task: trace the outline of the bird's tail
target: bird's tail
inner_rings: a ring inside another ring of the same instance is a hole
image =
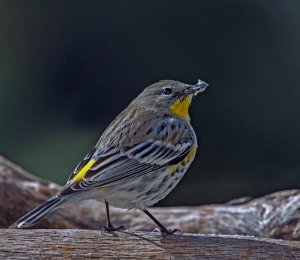
[[[9,228],[26,228],[32,226],[36,223],[42,218],[56,209],[64,202],[63,198],[59,196],[56,196],[51,198],[47,201],[22,217],[10,226]]]

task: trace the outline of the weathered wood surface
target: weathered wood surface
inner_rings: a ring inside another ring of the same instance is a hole
[[[154,208],[149,210],[169,228],[178,228],[183,232],[213,234],[229,234],[250,235],[258,237],[263,237],[280,238],[290,240],[298,240],[300,236],[300,190],[290,190],[286,191],[278,192],[255,199],[246,199],[236,200],[228,204],[216,205],[207,205],[195,207],[184,207]],[[0,156],[0,228],[6,228],[21,216],[44,201],[59,190],[59,186],[51,182],[45,181],[33,176],[4,158]],[[73,205],[67,206],[54,212],[35,226],[34,228],[100,229],[105,223],[105,208],[101,202],[93,201],[86,201]],[[114,225],[125,225],[130,231],[143,230],[152,231],[155,227],[154,223],[143,213],[139,211],[126,211],[118,209],[111,209],[111,218]]]
[[[93,230],[22,230],[4,229],[0,231],[0,259],[147,259],[151,258],[160,259],[277,259],[300,259],[300,242],[269,239],[262,239],[244,236],[205,235],[185,234],[181,234],[169,235],[164,237],[151,233],[143,232],[116,232],[112,234],[103,233]]]

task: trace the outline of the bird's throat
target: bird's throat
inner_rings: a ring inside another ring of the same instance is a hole
[[[180,99],[174,102],[171,106],[171,110],[174,115],[182,117],[188,120],[190,119],[189,114],[189,107],[191,104],[192,100],[192,96],[190,95],[182,99]]]

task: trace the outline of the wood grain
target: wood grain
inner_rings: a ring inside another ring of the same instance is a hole
[[[100,231],[90,230],[24,230],[2,229],[0,233],[1,238],[0,243],[0,259],[147,259],[151,258],[158,259],[290,259],[300,259],[300,242],[288,241],[269,239],[262,239],[246,236],[203,235],[187,234],[180,234],[168,235],[164,237],[156,234],[144,232],[129,232],[101,233]]]

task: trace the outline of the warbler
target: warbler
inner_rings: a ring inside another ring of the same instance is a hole
[[[84,158],[70,175],[66,184],[59,193],[12,224],[10,228],[26,228],[32,226],[47,214],[67,203],[76,202],[87,199],[96,199],[106,202],[107,224],[104,228],[105,231],[123,230],[124,226],[114,227],[110,221],[109,212],[109,204],[119,208],[132,209],[138,209],[146,213],[157,225],[160,233],[173,234],[177,229],[169,230],[146,209],[165,197],[179,182],[191,164],[195,156],[197,148],[197,140],[196,135],[190,123],[189,110],[193,97],[207,88],[208,84],[200,79],[197,84],[191,85],[172,80],[163,80],[149,86],[128,105],[112,122],[104,132],[95,146]]]

